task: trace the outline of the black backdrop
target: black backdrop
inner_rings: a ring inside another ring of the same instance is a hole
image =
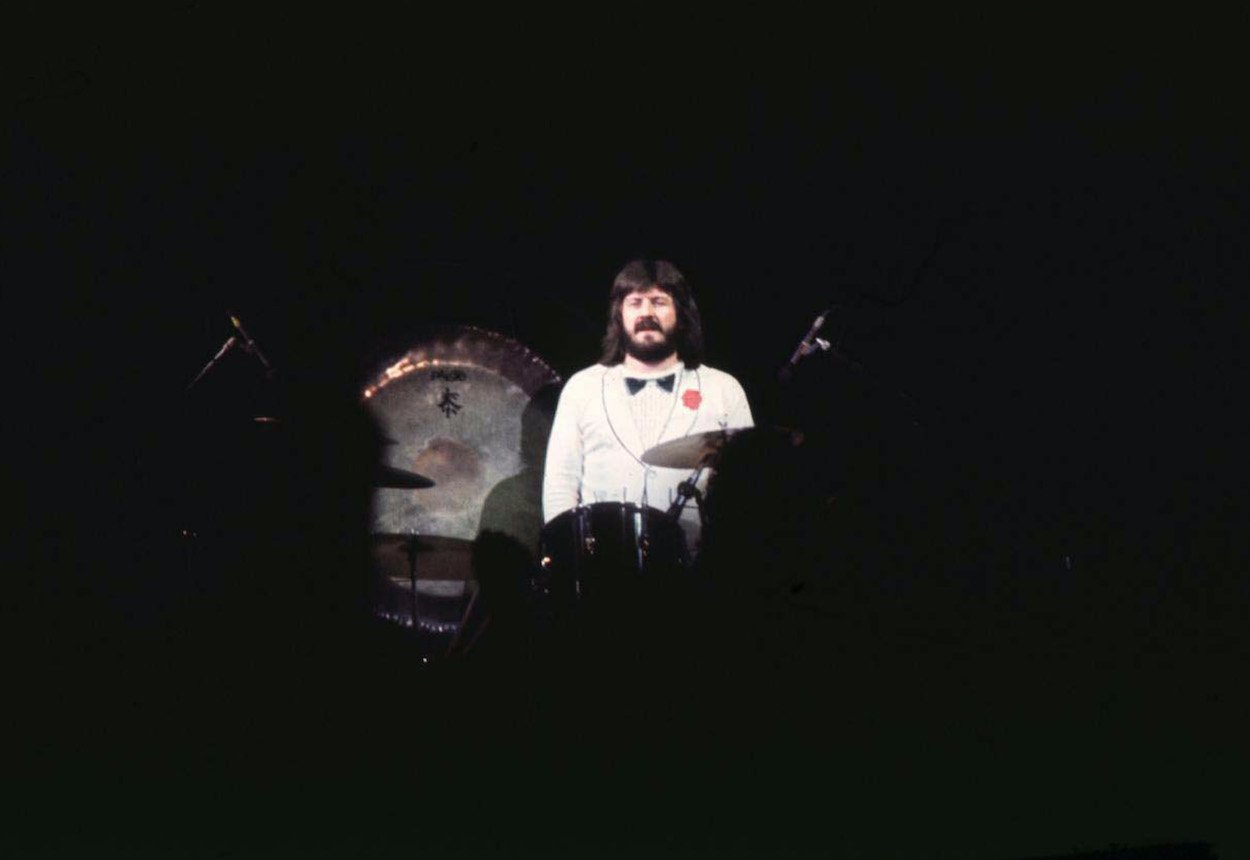
[[[516,338],[566,376],[595,359],[610,277],[631,256],[665,256],[687,272],[705,317],[710,362],[742,379],[760,421],[794,422],[823,437],[848,514],[837,535],[864,574],[858,598],[907,595],[904,621],[940,638],[988,630],[1026,630],[1029,649],[1063,638],[1073,666],[1117,652],[1112,674],[1133,666],[1150,697],[1233,704],[1229,668],[1243,651],[1246,591],[1234,465],[1244,426],[1235,419],[1245,362],[1234,341],[1247,271],[1245,129],[1223,69],[1144,59],[982,69],[841,62],[756,75],[698,63],[585,75],[581,58],[561,54],[544,66],[521,48],[399,58],[314,53],[298,64],[191,47],[193,26],[178,18],[164,46],[118,55],[99,47],[49,54],[9,89],[5,212],[11,466],[22,501],[11,516],[20,641],[75,647],[100,625],[122,633],[151,614],[151,581],[175,564],[188,497],[210,471],[214,505],[261,505],[246,464],[214,461],[215,422],[294,396],[318,430],[305,454],[365,458],[345,416],[365,374],[429,323],[475,324]],[[191,402],[183,388],[229,334],[236,313],[279,371],[280,386],[265,386],[249,357],[233,353]],[[1124,811],[1116,831],[1076,830],[1085,841],[1227,834],[1196,811],[1170,831]],[[784,390],[774,375],[817,313],[826,307],[837,353],[813,356]],[[812,582],[793,614],[846,613],[838,586]],[[1000,854],[1066,847],[1039,837],[993,843]],[[1150,685],[1155,669],[1172,685],[1191,685],[1171,696]],[[1141,668],[1142,653],[1168,656],[1170,669]],[[1244,751],[1238,730],[1219,742]],[[865,632],[858,653],[881,644]]]

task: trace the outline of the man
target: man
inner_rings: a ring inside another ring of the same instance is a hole
[[[643,452],[663,442],[704,431],[753,426],[753,418],[743,389],[732,376],[703,364],[703,336],[698,309],[682,274],[668,261],[635,260],[626,265],[615,278],[610,295],[609,319],[600,362],[570,377],[560,396],[548,444],[543,487],[544,520],[548,522],[570,507],[598,502],[626,502],[667,510],[676,497],[679,483],[691,477],[693,470],[651,466],[642,461]],[[700,522],[695,500],[684,507],[680,521],[691,552],[699,549]],[[700,478],[699,490],[706,489],[706,471]]]

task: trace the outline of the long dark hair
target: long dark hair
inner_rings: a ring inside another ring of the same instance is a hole
[[[704,356],[703,332],[699,311],[684,277],[672,263],[661,260],[639,260],[630,261],[616,276],[611,289],[607,329],[603,339],[603,353],[599,363],[610,366],[621,363],[625,356],[626,335],[623,329],[621,309],[625,297],[635,292],[644,292],[656,286],[673,297],[677,318],[675,341],[677,354],[689,369],[695,369],[702,364]]]

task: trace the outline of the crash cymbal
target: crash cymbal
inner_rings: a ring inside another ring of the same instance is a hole
[[[720,451],[731,438],[743,430],[716,430],[690,435],[659,444],[644,451],[641,458],[643,462],[651,465],[672,468],[694,468],[713,465]]]
[[[416,557],[416,576],[418,580],[457,581],[473,580],[472,561],[473,541],[463,539],[431,535],[400,534],[373,534],[372,538],[374,566],[381,575],[402,587],[411,578],[413,553]]]
[[[407,489],[420,489],[436,486],[434,481],[422,475],[382,464],[378,464],[375,468],[373,479],[373,485],[380,488]]]
[[[789,428],[768,426],[709,431],[690,435],[659,444],[643,452],[641,460],[650,465],[672,468],[694,469],[704,466],[715,467],[723,448],[732,441],[748,436],[755,438],[767,435],[782,438],[790,445],[799,445],[802,441],[802,434]]]

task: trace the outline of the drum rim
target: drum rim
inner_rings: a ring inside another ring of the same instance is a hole
[[[598,501],[598,502],[583,503],[563,511],[544,524],[544,528],[562,518],[568,517],[576,512],[612,508],[627,511],[631,513],[650,512],[663,519],[670,520],[676,524],[680,521],[668,511],[648,505],[641,505],[635,502]]]

